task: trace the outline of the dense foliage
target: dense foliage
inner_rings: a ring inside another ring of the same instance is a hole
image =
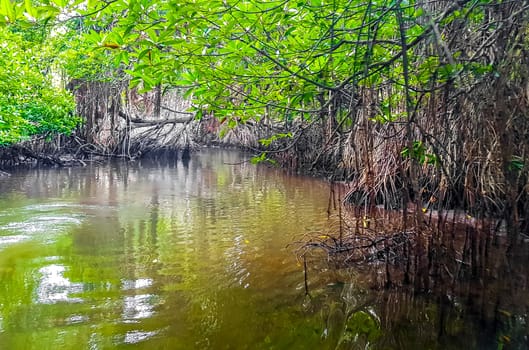
[[[318,1],[155,1],[116,1],[106,4],[92,17],[101,27],[111,29],[92,31],[89,38],[115,53],[116,58],[128,65],[133,85],[140,84],[147,89],[163,84],[188,87],[193,96],[197,112],[212,111],[219,117],[229,116],[241,121],[271,114],[291,119],[297,117],[311,118],[330,106],[330,102],[342,100],[345,88],[357,89],[358,85],[371,86],[382,83],[388,77],[398,81],[401,91],[404,85],[403,74],[401,39],[408,41],[411,48],[430,31],[425,14],[416,11],[415,2],[394,2]],[[431,60],[421,68],[420,81],[427,84],[432,71],[436,71],[438,62]],[[399,26],[403,27],[403,38],[398,37]],[[391,112],[387,111],[380,118],[396,118],[386,116]]]
[[[62,73],[75,93],[85,124],[75,140],[76,154],[117,155],[134,159],[156,148],[160,138],[172,142],[184,132],[174,132],[176,123],[190,124],[190,114],[209,132],[229,135],[234,130],[246,129],[255,138],[249,144],[261,154],[253,159],[276,161],[296,170],[322,174],[330,179],[348,182],[345,199],[334,191],[336,183],[332,183],[329,204],[339,209],[339,227],[330,234],[316,233],[304,249],[323,249],[340,264],[376,263],[387,288],[402,282],[420,292],[446,291],[444,282],[455,288],[457,280],[471,277],[483,285],[500,280],[497,261],[489,259],[493,247],[505,239],[500,255],[507,256],[529,235],[529,0],[86,0],[0,0],[0,110],[0,145],[12,144],[39,135],[70,132],[77,124],[72,96],[52,84],[55,72]],[[170,118],[161,117],[162,97],[166,91],[185,91],[191,110],[166,109]],[[347,328],[374,338],[373,326],[356,330],[354,323],[369,324],[367,315],[355,314]],[[351,219],[342,214],[343,203],[352,204]],[[145,144],[144,148],[131,146],[133,136]],[[147,106],[134,112],[130,103]],[[505,271],[513,271],[505,258]]]
[[[93,8],[89,17],[98,28],[87,37],[128,66],[133,85],[141,84],[147,89],[162,84],[190,87],[198,111],[212,110],[219,116],[233,116],[240,120],[259,118],[275,110],[275,116],[289,117],[302,116],[309,118],[334,105],[336,110],[342,102],[351,103],[349,94],[357,93],[361,87],[381,87],[392,84],[392,94],[384,100],[373,120],[382,122],[394,121],[406,114],[398,105],[405,93],[410,104],[418,101],[420,90],[430,89],[460,75],[484,76],[495,68],[475,57],[456,60],[463,52],[445,52],[442,38],[436,36],[439,30],[463,19],[479,25],[492,1],[462,1],[452,4],[440,13],[430,11],[418,1],[270,1],[196,1],[116,1],[100,3]],[[432,46],[436,40],[438,47],[429,52],[412,52],[421,42]],[[354,106],[346,105],[348,111]]]
[[[39,31],[31,30],[22,31],[15,27],[0,28],[0,92],[0,145],[5,145],[29,139],[35,135],[49,136],[58,133],[69,134],[79,122],[79,118],[74,116],[75,106],[73,96],[60,87],[53,86],[53,52],[47,49],[41,38],[43,34]]]
[[[197,118],[213,115],[228,127],[264,121],[284,125],[283,130],[261,143],[265,146],[276,145],[286,138],[289,144],[284,149],[291,164],[311,170],[316,169],[356,181],[355,201],[373,205],[383,199],[384,204],[394,207],[413,201],[443,208],[464,207],[485,215],[527,211],[523,200],[527,195],[528,163],[527,122],[529,105],[527,91],[527,37],[529,1],[475,0],[394,0],[372,1],[339,0],[271,1],[245,0],[135,0],[79,1],[54,0],[13,3],[3,0],[0,13],[7,24],[25,19],[38,23],[58,23],[66,31],[63,67],[73,79],[120,79],[125,71],[132,86],[145,90],[180,87],[186,90]],[[109,124],[117,125],[113,118]]]

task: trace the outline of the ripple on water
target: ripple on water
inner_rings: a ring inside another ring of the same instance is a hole
[[[52,205],[40,206],[42,205],[32,205],[25,207],[17,213],[17,217],[12,213],[3,216],[0,222],[0,249],[4,246],[15,244],[36,237],[47,240],[52,239],[56,234],[64,232],[72,227],[81,225],[83,219],[83,215],[79,213],[64,213],[48,212],[54,207],[56,211],[56,206]]]
[[[135,331],[130,331],[126,333],[124,339],[123,338],[123,343],[128,344],[135,344],[153,337],[157,335],[159,331],[145,331],[133,330]]]
[[[79,324],[85,322],[89,320],[90,319],[86,316],[82,315],[73,315],[67,318],[69,319],[66,320],[66,324],[69,325]]]
[[[5,219],[0,221],[0,231],[12,231],[29,234],[43,232],[55,232],[63,230],[73,225],[79,225],[87,215],[91,215],[95,212],[108,211],[116,208],[115,206],[105,205],[90,204],[68,203],[61,202],[57,203],[44,203],[27,205],[21,208],[8,208],[0,212],[0,217]],[[1,221],[7,221],[7,224],[2,224]]]
[[[42,232],[56,232],[61,231],[65,228],[74,225],[78,225],[82,222],[80,218],[73,216],[34,216],[25,221],[15,222],[0,226],[0,230],[8,230],[28,234],[32,234]]]
[[[124,323],[134,323],[141,319],[149,318],[153,316],[155,312],[155,307],[159,304],[159,300],[158,296],[149,294],[126,296],[123,301],[123,309],[122,318]]]
[[[41,275],[38,287],[36,291],[36,298],[38,303],[45,304],[53,304],[61,302],[74,303],[78,303],[84,301],[80,298],[73,298],[69,296],[74,293],[79,293],[83,291],[83,283],[73,283],[63,275],[66,270],[65,266],[56,264],[52,264],[41,268],[38,272]]]
[[[153,280],[149,278],[139,278],[141,279],[131,280],[122,280],[121,283],[121,289],[124,291],[137,289],[146,288],[151,286],[153,282]]]
[[[6,245],[18,243],[26,240],[30,238],[30,236],[26,235],[9,235],[7,236],[0,236],[0,247]]]
[[[55,212],[59,209],[74,209],[84,211],[82,212],[97,210],[103,210],[116,209],[116,206],[99,204],[90,204],[76,203],[61,202],[57,203],[49,203],[33,204],[22,207],[24,211],[33,212],[37,211],[44,212]]]

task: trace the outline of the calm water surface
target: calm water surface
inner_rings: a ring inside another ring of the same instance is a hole
[[[195,154],[187,165],[180,161],[161,164],[147,161],[131,164],[118,163],[80,168],[20,171],[0,181],[0,349],[366,349],[443,349],[518,348],[527,336],[527,308],[518,315],[493,303],[490,308],[499,315],[495,325],[481,324],[484,317],[468,311],[456,301],[420,299],[404,293],[379,293],[363,287],[359,271],[332,271],[323,264],[312,268],[309,274],[311,297],[305,296],[303,268],[290,245],[308,231],[323,230],[330,225],[326,215],[330,186],[323,181],[286,175],[282,171],[240,162],[245,156],[233,151],[204,150]]]

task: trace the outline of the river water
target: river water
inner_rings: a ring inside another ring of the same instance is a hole
[[[236,151],[204,150],[194,154],[189,162],[144,160],[134,163],[114,163],[76,168],[20,170],[0,180],[0,349],[368,349],[480,349],[525,348],[529,327],[527,323],[526,280],[511,289],[521,302],[497,292],[497,300],[489,301],[479,298],[482,307],[468,307],[468,302],[452,297],[420,297],[404,292],[372,290],[365,284],[362,272],[356,269],[333,270],[324,261],[311,267],[307,279],[310,294],[306,294],[303,262],[296,258],[296,242],[307,232],[325,231],[332,224],[328,218],[329,184],[318,179],[288,175],[279,170],[242,161],[249,157]]]

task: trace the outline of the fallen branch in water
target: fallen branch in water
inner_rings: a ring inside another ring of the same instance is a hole
[[[190,122],[194,119],[194,115],[188,115],[184,117],[175,118],[169,119],[161,119],[159,120],[145,119],[137,117],[132,117],[127,114],[123,112],[119,112],[119,116],[138,127],[158,126],[162,126],[170,124],[181,124]]]

